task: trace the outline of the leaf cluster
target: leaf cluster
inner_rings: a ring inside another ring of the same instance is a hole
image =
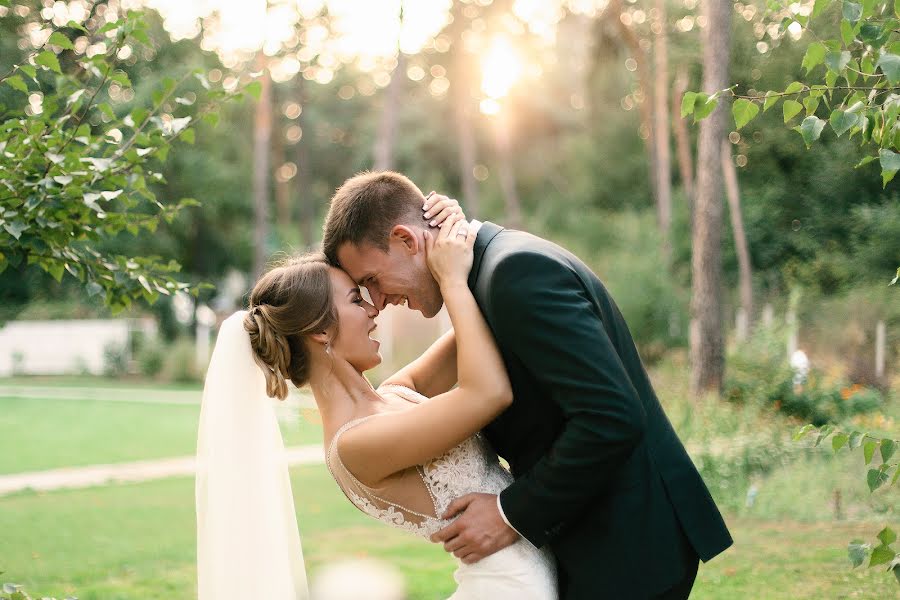
[[[232,92],[213,88],[200,72],[189,72],[179,79],[164,77],[146,100],[125,107],[109,90],[114,84],[118,90],[130,90],[132,85],[116,54],[126,44],[151,46],[142,12],[130,11],[119,20],[100,25],[92,32],[74,21],[49,33],[47,42],[0,79],[0,83],[17,92],[13,107],[0,106],[0,234],[0,270],[38,267],[60,282],[67,273],[81,282],[89,295],[101,297],[115,314],[140,299],[152,304],[161,296],[186,291],[196,295],[209,284],[192,285],[178,280],[179,263],[156,256],[136,256],[101,250],[103,242],[123,232],[135,236],[155,233],[162,222],[171,222],[183,208],[199,205],[193,198],[168,203],[157,198],[154,188],[166,182],[160,170],[174,142],[194,144],[194,125],[201,119],[214,123],[221,103],[255,91],[246,88]],[[72,39],[82,36],[106,44],[107,51],[93,56],[78,53]],[[184,92],[191,82],[200,92]]]
[[[846,431],[831,425],[819,427],[808,424],[798,429],[795,433],[793,439],[798,441],[810,435],[816,435],[815,447],[830,437],[832,450],[836,453],[844,449],[851,451],[860,450],[867,468],[866,481],[871,493],[886,485],[893,487],[900,477],[900,465],[897,460],[900,441],[889,438],[874,436],[868,433],[857,431]],[[890,527],[886,527],[877,534],[878,545],[855,540],[848,545],[848,555],[855,568],[859,566],[868,558],[870,568],[886,565],[888,571],[892,572],[900,584],[900,554],[892,545],[897,539],[896,533]],[[882,463],[876,467],[873,463],[877,453]]]
[[[860,145],[872,149],[873,153],[858,162],[857,167],[879,159],[883,187],[893,179],[900,167],[900,39],[896,36],[900,28],[900,2],[869,0],[854,2],[847,0],[815,0],[811,15],[798,14],[784,17],[779,25],[782,32],[796,22],[811,36],[816,37],[809,24],[821,15],[823,20],[834,13],[832,37],[813,41],[808,47],[801,64],[807,81],[794,81],[782,90],[770,90],[763,93],[738,94],[733,87],[710,94],[691,92],[684,95],[681,117],[692,115],[698,121],[709,115],[722,97],[733,97],[732,112],[736,128],[741,129],[760,114],[771,109],[781,102],[784,122],[800,134],[807,148],[819,139],[828,125],[836,136],[858,136]],[[769,5],[770,14],[783,14],[783,6],[774,0]]]

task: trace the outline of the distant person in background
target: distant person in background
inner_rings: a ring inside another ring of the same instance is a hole
[[[530,234],[472,221],[468,233],[476,232],[473,263],[466,282],[495,338],[512,386],[513,404],[484,427],[483,434],[495,450],[509,462],[515,480],[500,493],[482,492],[457,497],[443,516],[457,519],[431,537],[464,562],[489,561],[511,545],[551,549],[557,560],[559,593],[565,599],[688,599],[701,558],[706,562],[732,545],[732,539],[716,505],[660,405],[623,318],[604,286],[583,262],[559,246]],[[430,219],[449,211],[446,196],[425,197],[409,179],[395,172],[370,172],[351,177],[335,193],[325,222],[323,245],[328,259],[367,289],[377,310],[391,303],[420,311],[426,318],[434,317],[448,298],[428,262],[428,241],[433,229]],[[498,368],[493,362],[483,364],[482,370]]]

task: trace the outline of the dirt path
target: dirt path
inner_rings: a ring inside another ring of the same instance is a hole
[[[27,489],[38,491],[48,491],[62,489],[73,489],[106,485],[112,483],[137,482],[172,477],[193,475],[195,471],[195,456],[186,456],[166,459],[149,460],[114,464],[103,464],[29,472],[0,476],[0,497]],[[319,444],[287,448],[286,452],[289,465],[323,464],[324,460],[323,449]]]
[[[60,386],[20,385],[0,384],[0,397],[15,398],[73,400],[95,400],[159,404],[200,405],[202,390],[174,390],[147,388],[131,388]],[[294,392],[285,400],[285,404],[306,407],[314,407],[315,403],[309,394]]]

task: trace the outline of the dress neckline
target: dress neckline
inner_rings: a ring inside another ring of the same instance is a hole
[[[382,411],[349,420],[346,422],[336,431],[329,444],[327,455],[331,455],[334,450],[336,453],[336,444],[339,438],[344,432],[357,425],[374,417],[385,415],[396,411]],[[377,387],[376,394],[383,390],[390,392],[392,390],[400,390],[408,394],[395,394],[402,399],[415,405],[419,405],[428,398],[411,388],[398,384],[388,384]]]

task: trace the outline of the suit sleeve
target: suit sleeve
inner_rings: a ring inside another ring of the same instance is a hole
[[[580,280],[568,265],[544,255],[514,254],[504,259],[494,270],[489,288],[493,328],[496,335],[537,380],[545,394],[563,410],[564,422],[562,431],[545,456],[500,495],[502,511],[514,529],[539,548],[553,538],[568,521],[577,517],[599,496],[607,490],[611,480],[641,440],[646,426],[646,415],[637,393],[608,335],[597,309],[589,299]]]

